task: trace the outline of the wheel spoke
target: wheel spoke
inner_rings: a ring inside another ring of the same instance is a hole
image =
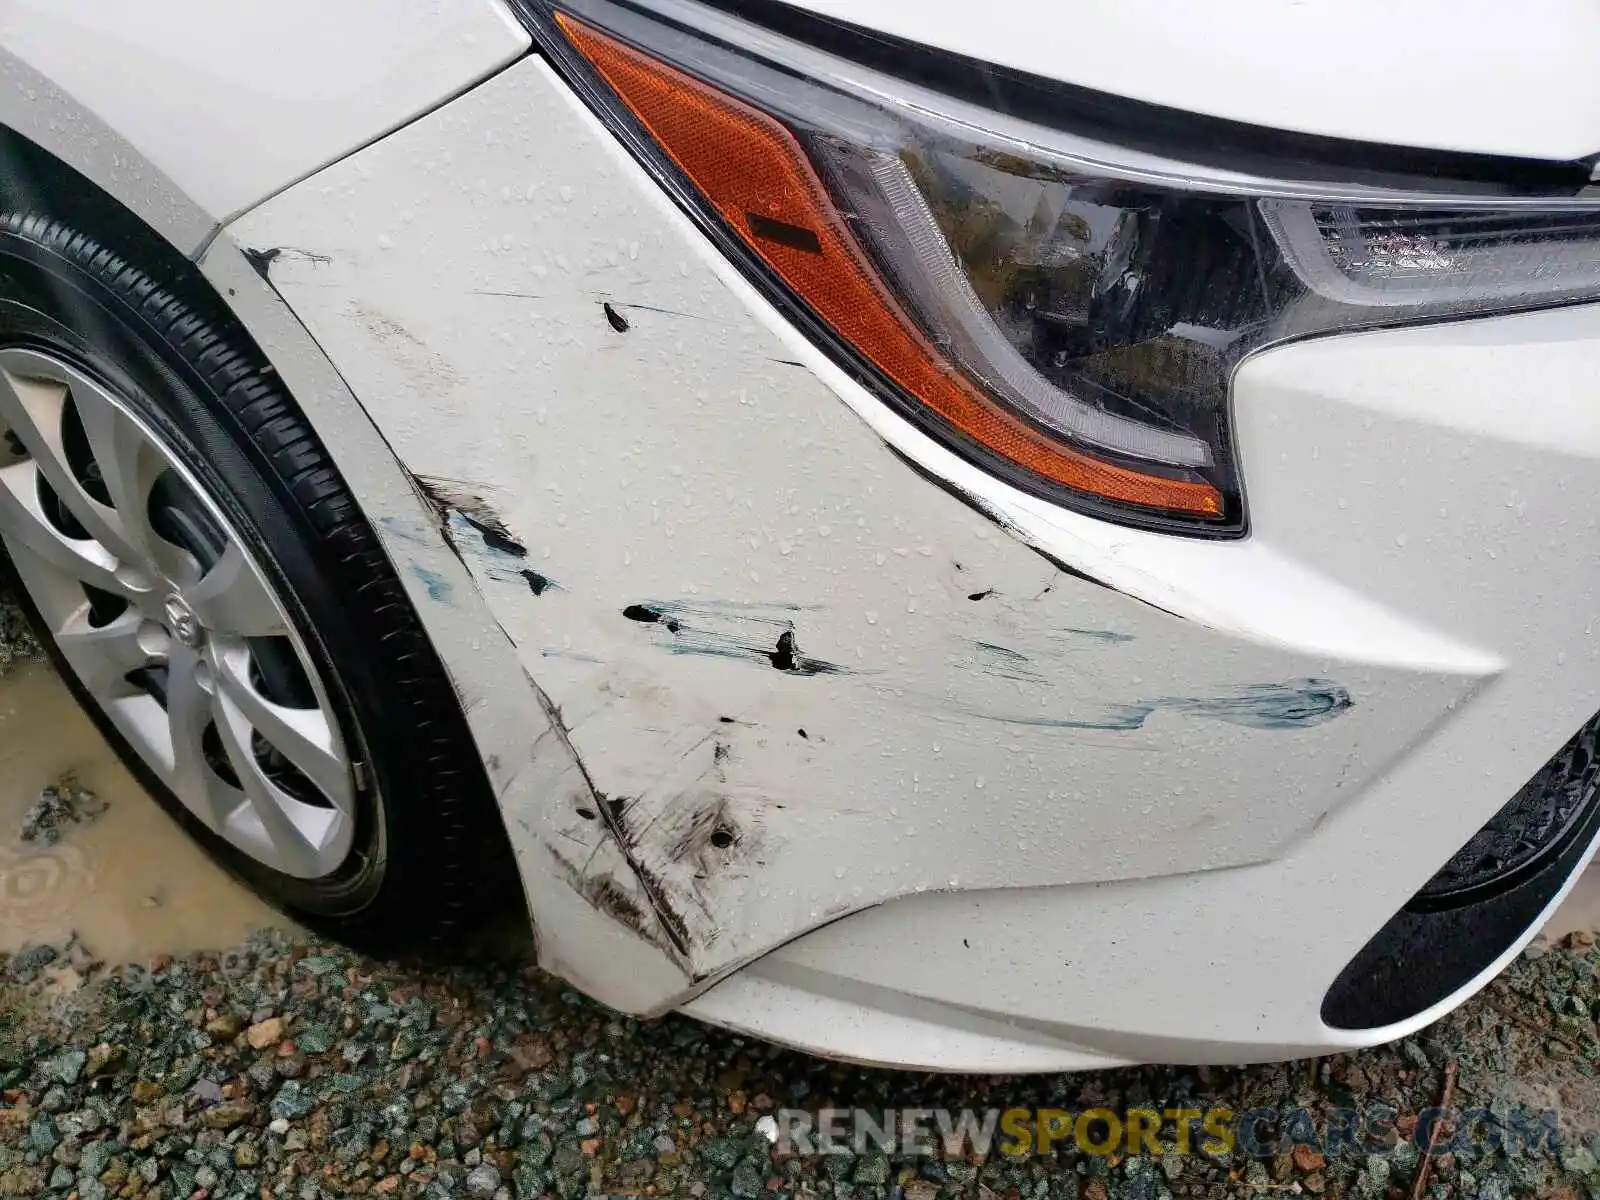
[[[307,809],[291,798],[266,776],[251,747],[251,725],[226,697],[219,693],[213,706],[213,713],[224,751],[238,778],[251,812],[260,823],[278,858],[277,867],[290,874],[305,878],[326,874],[327,867],[321,862],[320,839],[304,830],[290,814],[289,806]]]
[[[137,611],[131,608],[99,629],[89,624],[87,603],[54,633],[58,646],[80,680],[93,696],[105,703],[140,693],[142,689],[126,680],[127,673],[146,665],[151,659],[138,641],[142,619]]]
[[[50,565],[80,581],[105,591],[131,598],[143,591],[129,586],[114,575],[117,564],[115,557],[98,542],[71,538],[59,531],[44,512],[38,489],[39,473],[36,460],[28,460],[0,468],[0,534],[33,552]]]
[[[67,360],[32,349],[0,348],[0,429],[10,447],[0,446],[0,537],[73,675],[180,802],[218,836],[268,869],[312,879],[334,871],[349,853],[356,829],[357,795],[352,772],[324,689],[270,582],[208,489],[136,405]]]
[[[115,513],[85,492],[68,462],[63,442],[62,419],[66,401],[72,393],[66,384],[55,380],[28,378],[0,367],[0,418],[27,450],[38,471],[62,503],[93,539],[125,561],[137,562],[120,527]]]
[[[150,524],[149,511],[151,492],[158,478],[169,468],[134,420],[106,399],[83,388],[73,391],[79,417],[115,513],[115,525],[123,545],[110,547],[127,561],[152,564],[175,578],[185,565],[186,553],[160,538]]]
[[[272,598],[265,582],[238,544],[230,541],[221,557],[194,586],[184,590],[184,598],[203,626],[211,632],[247,637],[279,636],[288,633],[288,627]]]
[[[184,803],[212,829],[221,830],[233,805],[226,802],[225,792],[229,791],[205,760],[204,735],[211,718],[212,698],[200,684],[201,658],[195,651],[179,643],[173,643],[168,660],[166,709],[173,753],[173,765],[169,785]]]
[[[280,706],[262,696],[249,679],[249,652],[242,646],[217,646],[213,655],[218,692],[222,698],[238,712],[242,720],[305,775],[339,812],[350,813],[354,799],[350,772],[328,719],[321,709],[302,709]]]

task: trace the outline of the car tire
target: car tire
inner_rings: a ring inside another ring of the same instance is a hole
[[[373,529],[308,421],[252,339],[192,266],[158,244],[112,247],[42,212],[9,211],[0,214],[0,384],[15,405],[0,474],[17,497],[0,517],[12,587],[71,690],[150,793],[218,862],[296,922],[370,952],[456,951],[520,896],[506,834],[456,693]],[[107,588],[82,584],[87,609],[72,612],[75,553]],[[95,638],[118,647],[109,667],[82,649]],[[102,463],[122,454],[129,447],[115,483]],[[120,676],[128,654],[152,657]]]

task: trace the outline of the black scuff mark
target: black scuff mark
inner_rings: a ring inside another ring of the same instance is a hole
[[[478,486],[467,481],[412,473],[410,477],[419,495],[433,512],[448,536],[448,523],[452,513],[459,514],[464,521],[484,536],[486,543],[490,538],[514,548],[511,552],[521,557],[526,551]]]
[[[560,587],[551,577],[524,564],[529,551],[476,485],[463,481],[411,473],[409,477],[417,494],[433,514],[448,546],[471,572],[469,558],[478,563],[485,574],[498,581],[523,583],[535,597]],[[385,519],[383,523],[399,536],[420,541],[397,520]]]
[[[643,604],[631,604],[622,609],[622,615],[628,620],[640,623],[660,623],[672,633],[678,633],[681,627],[675,619],[667,617],[659,610]]]
[[[974,602],[981,601],[995,595],[995,589],[990,588],[968,594],[967,599]]]
[[[584,894],[600,909],[640,932],[648,928],[647,917],[629,894],[607,875],[585,882]]]
[[[1121,594],[1125,594],[1112,585],[1065,562],[1034,544],[1026,534],[981,498],[933,472],[892,444],[885,442],[885,446],[898,460],[925,480],[973,509],[1043,558],[1059,571],[1088,583]],[[1148,604],[1150,603],[1130,594],[1130,598]],[[1169,612],[1155,605],[1149,605],[1161,611]]]
[[[261,279],[270,283],[270,265],[283,252],[281,247],[265,249],[243,248],[243,254]]]
[[[264,281],[270,282],[270,269],[273,263],[282,257],[288,256],[297,257],[311,263],[326,264],[332,261],[329,256],[315,253],[291,247],[279,246],[263,249],[245,248],[242,252],[253,268]]]
[[[512,536],[504,522],[498,517],[489,518],[484,515],[459,510],[459,516],[482,536],[484,542],[490,549],[502,554],[520,558],[526,557],[527,549],[522,543]]]
[[[976,651],[975,664],[982,673],[994,677],[1029,683],[1045,683],[1045,679],[1032,665],[1029,657],[1013,649],[977,639],[973,644]]]
[[[891,443],[884,442],[886,449],[904,465],[926,481],[955,498],[965,505],[974,509],[998,527],[1027,544],[1023,532],[983,499],[929,469]],[[1086,575],[1082,575],[1087,581],[1108,586]],[[1062,568],[1072,572],[1073,568]]]
[[[1010,532],[1058,571],[1063,574],[1123,596],[1170,616],[1183,620],[1182,616],[1149,601],[1132,593],[1126,592],[1082,570],[1067,563],[1048,551],[1030,541],[1019,531],[1007,525]]]
[[[767,815],[785,806],[755,795],[742,800],[729,788],[729,769],[736,756],[729,733],[719,721],[679,754],[681,764],[695,774],[694,782],[676,782],[657,804],[643,801],[618,816],[617,823],[628,860],[694,932],[683,934],[701,952],[713,946],[722,935],[727,913],[727,887],[766,866]]]
[[[800,738],[804,740],[809,740],[809,736],[806,730],[802,727],[797,729],[797,733]]]
[[[686,923],[669,902],[659,877],[645,867],[631,847],[621,820],[606,807],[604,794],[597,788],[585,762],[573,742],[560,710],[538,684],[529,676],[529,683],[543,708],[550,726],[564,745],[578,770],[595,809],[599,810],[618,849],[634,872],[658,925],[669,945],[661,947],[673,957],[685,974],[692,975],[690,947]],[[647,933],[646,938],[656,944]]]
[[[1222,695],[1206,697],[1162,697],[1125,704],[1106,705],[1100,714],[1078,717],[1007,715],[970,711],[967,715],[1019,726],[1092,731],[1129,732],[1142,729],[1149,718],[1160,710],[1257,730],[1275,732],[1303,730],[1333,720],[1355,706],[1348,689],[1324,679],[1310,678],[1277,683],[1247,684]]]
[[[666,901],[667,890],[658,874],[650,870],[641,863],[625,848],[624,853],[629,855],[629,861],[635,872],[664,932],[674,948],[682,947],[680,962],[686,973],[693,974],[688,951],[689,937],[686,921]]]
[[[443,527],[444,535],[463,562],[471,562],[485,575],[497,582],[526,584],[526,569],[522,566],[527,551],[501,525],[497,527],[471,517],[461,511],[451,509]]]
[[[630,328],[630,324],[626,317],[615,308],[606,300],[602,305],[603,312],[612,329],[619,333],[626,333]]]
[[[617,301],[615,308],[654,313],[679,318],[701,321],[713,324],[723,324],[725,323],[698,314],[670,308],[639,303]]]
[[[851,673],[849,667],[801,653],[793,618],[787,614],[801,611],[800,606],[786,603],[765,604],[724,601],[667,601],[652,600],[627,605],[621,612],[626,619],[639,623],[660,625],[673,636],[657,643],[670,653],[760,661],[783,673],[802,676]]]
[[[771,358],[770,361],[776,364],[805,369],[806,365],[798,360],[794,360],[781,358]]]
[[[793,629],[780,633],[776,649],[768,656],[773,668],[792,674],[813,675],[821,673],[838,673],[846,670],[841,665],[799,654]]]
[[[696,807],[681,824],[670,844],[663,851],[670,862],[681,862],[688,858],[703,860],[707,850],[723,851],[737,847],[742,840],[741,832],[726,798],[718,798],[713,802]],[[711,870],[716,864],[700,861],[701,870]]]
[[[1025,663],[1029,661],[1028,657],[1015,650],[992,643],[976,640],[975,645],[980,650],[997,656],[1005,660],[1020,663]]]
[[[609,875],[586,876],[582,870],[550,846],[545,846],[546,851],[557,866],[558,871],[570,886],[599,910],[625,926],[651,944],[660,946],[660,932],[652,922],[651,917],[625,888]]]

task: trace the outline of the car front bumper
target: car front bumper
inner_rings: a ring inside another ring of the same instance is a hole
[[[529,767],[551,786],[505,808],[539,929],[542,961],[608,1003],[637,1013],[679,1009],[804,1047],[876,1062],[967,1070],[1048,1069],[1134,1060],[1237,1061],[1314,1053],[1386,1039],[1439,1015],[1471,985],[1398,1026],[1343,1031],[1321,1020],[1322,998],[1347,961],[1596,709],[1600,308],[1593,306],[1324,339],[1260,352],[1235,375],[1234,416],[1251,525],[1246,539],[1207,542],[1110,526],[1020,493],[950,454],[873,399],[758,296],[541,60],[531,59],[269,201],[225,231],[233,248],[279,247],[268,278],[322,346],[438,510],[442,525],[562,729],[533,743]],[[403,569],[417,533],[380,510],[372,515]],[[419,605],[452,603],[416,576]]]

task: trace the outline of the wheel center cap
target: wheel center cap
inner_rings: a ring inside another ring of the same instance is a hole
[[[168,629],[179,642],[190,648],[198,648],[204,639],[204,630],[196,616],[179,595],[172,594],[164,601],[164,613]]]

